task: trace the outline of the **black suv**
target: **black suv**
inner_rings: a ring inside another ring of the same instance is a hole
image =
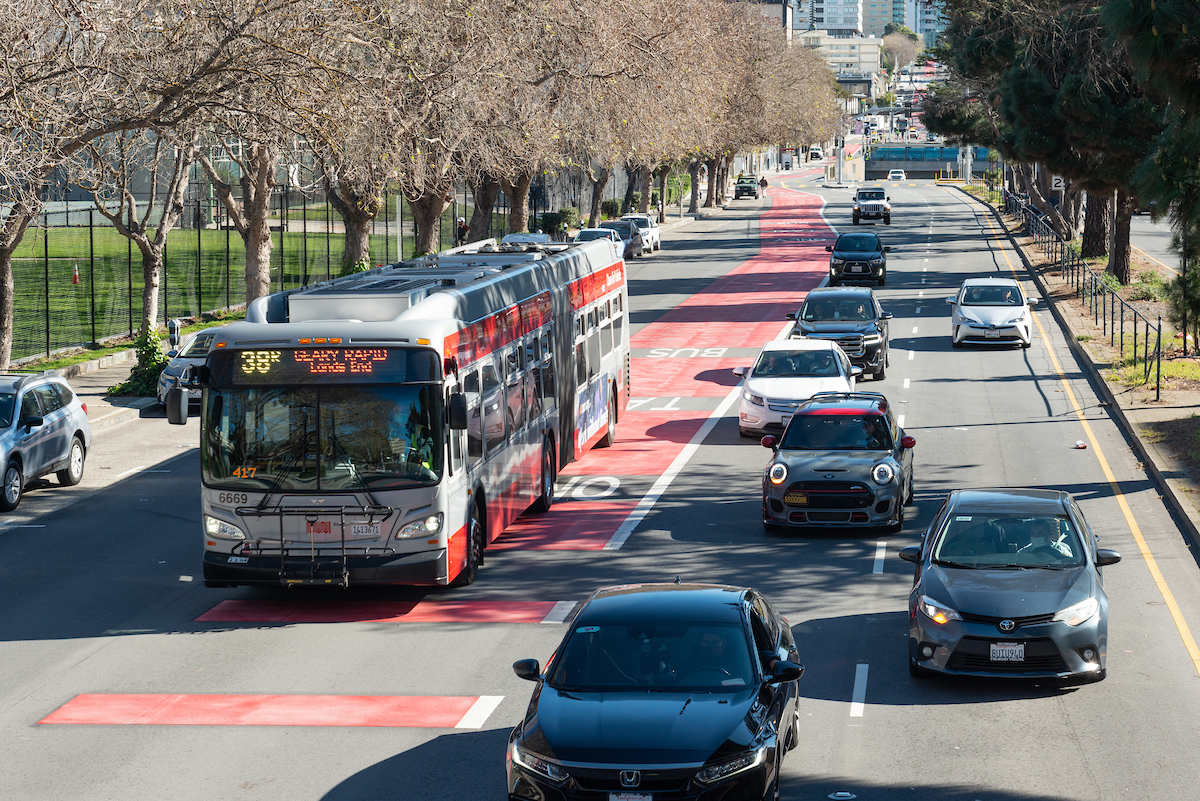
[[[854,365],[862,368],[865,376],[869,372],[875,380],[885,378],[889,355],[888,322],[894,316],[889,312],[883,311],[873,291],[865,287],[826,287],[812,290],[797,313],[788,313],[787,319],[796,321],[789,336],[829,339],[836,341]]]
[[[891,251],[891,246],[884,246],[876,233],[856,232],[840,234],[833,246],[826,246],[825,250],[831,253],[829,271],[829,285],[834,286],[850,281],[861,281],[870,282],[883,287],[886,283],[886,253]]]

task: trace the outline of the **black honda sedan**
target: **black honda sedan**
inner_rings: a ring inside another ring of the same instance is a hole
[[[569,799],[647,801],[662,799],[703,799],[710,801],[777,799],[779,792],[779,770],[784,753],[797,745],[798,678],[803,674],[789,626],[756,590],[718,585],[654,584],[611,587],[595,591],[575,617],[566,636],[544,669],[533,658],[514,663],[516,675],[537,683],[523,721],[512,731],[506,760],[509,798],[550,801]]]

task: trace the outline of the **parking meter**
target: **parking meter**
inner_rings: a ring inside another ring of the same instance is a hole
[[[169,350],[174,351],[178,349],[180,338],[181,321],[176,317],[167,321],[168,338]]]

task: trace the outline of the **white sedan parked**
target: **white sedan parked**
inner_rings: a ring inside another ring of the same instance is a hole
[[[621,219],[632,220],[638,227],[642,235],[644,248],[650,251],[656,251],[661,249],[660,229],[656,220],[651,214],[631,213],[622,215]]]
[[[1019,344],[1025,348],[1030,347],[1032,339],[1032,313],[1029,308],[1039,299],[1025,295],[1019,282],[1009,278],[973,278],[965,281],[956,295],[945,299],[951,307],[952,345],[957,348],[965,342]]]
[[[739,407],[739,429],[742,436],[754,436],[769,432],[781,433],[799,404],[818,392],[854,392],[856,378],[862,375],[862,369],[853,365],[837,343],[827,339],[792,339],[768,342],[761,351],[756,363],[752,368],[740,367],[732,371],[745,379]]]

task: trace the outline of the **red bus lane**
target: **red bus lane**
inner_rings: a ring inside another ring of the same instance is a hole
[[[819,214],[824,202],[815,195],[775,188],[767,190],[773,205],[760,216],[760,253],[720,278],[632,336],[631,397],[627,410],[620,416],[616,443],[608,448],[591,450],[561,471],[559,499],[548,514],[523,516],[491,548],[566,550],[618,549],[689,455],[688,445],[698,444],[727,404],[718,399],[734,398],[738,381],[731,369],[751,363],[751,357],[726,353],[756,349],[781,334],[787,313],[796,310],[809,290],[822,283],[829,263],[823,246],[832,242],[834,232]],[[610,491],[628,478],[633,485],[645,484],[647,477],[659,477],[650,492],[635,500]]]

